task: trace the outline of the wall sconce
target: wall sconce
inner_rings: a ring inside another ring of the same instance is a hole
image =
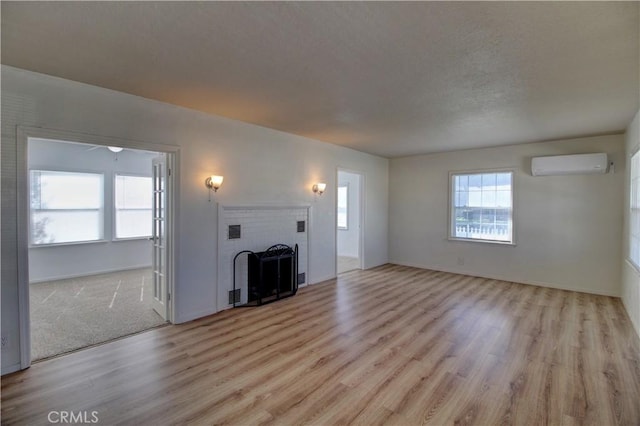
[[[320,195],[322,195],[324,192],[326,188],[326,183],[317,183],[313,185],[312,190],[315,194]]]
[[[222,184],[223,180],[223,176],[213,175],[212,175],[205,180],[205,185],[209,190],[209,201],[211,201],[211,190],[216,193]]]

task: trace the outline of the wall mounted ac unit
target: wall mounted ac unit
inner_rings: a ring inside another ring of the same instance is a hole
[[[534,157],[531,162],[532,174],[534,176],[573,175],[571,174],[602,174],[607,172],[608,158],[606,153],[594,153],[592,154],[564,155],[560,156]]]

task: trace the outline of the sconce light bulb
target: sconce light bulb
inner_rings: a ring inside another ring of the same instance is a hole
[[[213,175],[208,177],[207,177],[205,181],[205,185],[209,190],[209,202],[211,202],[211,190],[216,193],[222,184],[223,180],[223,176]]]
[[[319,183],[321,182],[314,184],[312,188],[313,192],[319,195],[322,195],[326,188],[326,183]]]

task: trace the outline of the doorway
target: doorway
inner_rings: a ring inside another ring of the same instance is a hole
[[[21,364],[24,369],[33,360],[44,359],[163,325],[171,319],[170,292],[173,279],[172,204],[173,178],[169,172],[175,160],[175,153],[125,147],[110,140],[113,145],[91,144],[69,135],[65,138],[24,135],[25,163],[23,191],[19,191],[24,209],[21,231],[26,257],[20,278],[22,300],[27,299],[26,316],[21,303],[21,338],[31,342]],[[40,129],[34,133],[47,134],[45,130]]]
[[[362,187],[363,177],[360,173],[339,169],[337,173],[336,215],[337,219],[336,223],[337,241],[336,253],[337,257],[336,262],[338,274],[362,268],[362,219],[363,215],[362,206]]]

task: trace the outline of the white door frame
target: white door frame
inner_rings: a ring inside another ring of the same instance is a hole
[[[28,139],[33,138],[50,139],[105,146],[117,146],[126,148],[167,153],[167,168],[171,170],[167,185],[167,225],[166,229],[167,237],[167,290],[170,297],[168,320],[173,323],[175,310],[174,288],[176,272],[176,255],[177,237],[176,232],[178,220],[179,156],[180,152],[178,146],[123,139],[82,133],[27,126],[17,126],[17,164],[18,168],[17,181],[17,225],[18,237],[17,241],[18,279],[18,302],[20,350],[20,368],[25,369],[31,365],[31,343],[29,297],[29,226],[28,147]]]
[[[336,167],[334,199],[334,210],[337,210],[337,203],[339,180],[339,173],[344,172],[359,175],[359,195],[358,200],[359,204],[359,230],[358,235],[359,243],[359,265],[360,269],[364,269],[365,261],[364,245],[365,212],[365,183],[366,175],[360,171],[342,167]],[[336,216],[336,222],[334,223],[335,241],[335,264],[334,277],[338,274],[337,270],[338,244],[338,235],[339,231],[337,227],[337,213]]]

